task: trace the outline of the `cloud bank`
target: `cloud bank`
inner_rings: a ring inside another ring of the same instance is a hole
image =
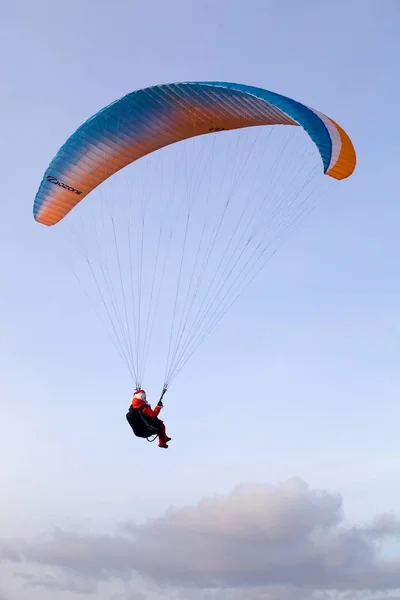
[[[45,580],[30,579],[30,586],[42,585],[48,588],[93,593],[98,583],[116,579],[128,582],[135,577],[164,589],[184,590],[185,599],[200,598],[207,600],[223,598],[261,600],[287,600],[330,599],[346,593],[347,598],[368,594],[393,592],[400,588],[400,558],[384,559],[378,550],[383,540],[400,537],[400,521],[393,515],[380,515],[363,526],[345,526],[341,496],[327,491],[312,490],[302,479],[294,478],[277,485],[247,485],[236,488],[229,495],[207,498],[195,506],[168,510],[162,517],[140,524],[133,522],[121,523],[113,535],[81,535],[76,532],[57,530],[39,539],[7,539],[1,543],[0,557],[10,562],[55,568],[62,576],[48,576]]]

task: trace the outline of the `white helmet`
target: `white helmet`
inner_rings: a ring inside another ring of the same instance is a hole
[[[141,389],[137,390],[136,390],[133,397],[146,403],[147,403],[146,394],[146,393],[144,390]]]

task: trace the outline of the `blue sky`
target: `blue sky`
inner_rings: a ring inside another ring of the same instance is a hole
[[[249,482],[274,483],[299,475],[312,486],[342,492],[348,521],[362,521],[381,511],[400,511],[398,430],[400,379],[398,367],[400,336],[398,262],[399,257],[397,171],[399,152],[397,119],[400,8],[396,0],[348,2],[339,7],[310,0],[306,2],[253,0],[113,2],[73,0],[65,4],[39,0],[34,3],[19,1],[4,7],[1,27],[2,204],[0,227],[0,354],[0,531],[2,536],[35,535],[56,526],[71,530],[109,531],[117,520],[154,518],[172,505],[183,506]],[[124,420],[132,389],[129,377],[59,256],[55,235],[33,221],[32,204],[45,167],[66,138],[91,114],[127,92],[150,85],[180,80],[220,80],[247,83],[289,95],[335,118],[350,134],[358,155],[357,171],[302,224],[188,364],[167,397],[163,416],[174,439],[166,453],[133,438]],[[257,430],[249,435],[242,432],[243,414],[249,411],[257,421]]]

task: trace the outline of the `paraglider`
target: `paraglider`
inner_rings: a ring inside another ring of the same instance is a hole
[[[156,407],[153,410],[147,401],[146,392],[140,389],[135,391],[132,401],[127,414],[126,418],[134,433],[137,437],[148,438],[153,435],[158,436],[159,441],[158,446],[161,448],[168,448],[168,442],[172,439],[167,436],[165,424],[158,416],[163,406],[162,399],[159,400]]]
[[[220,155],[213,154],[215,147],[206,146],[205,161],[195,185],[189,169],[196,170],[197,160],[184,164],[188,177],[180,192],[180,177],[172,175],[170,166],[164,171],[159,167],[148,181],[163,181],[158,192],[144,194],[145,200],[139,202],[137,189],[126,207],[118,194],[114,198],[116,210],[123,206],[120,229],[111,213],[102,218],[99,231],[81,247],[99,300],[104,306],[104,318],[110,328],[109,334],[131,374],[138,394],[142,394],[142,381],[153,332],[158,328],[166,337],[166,365],[163,386],[164,392],[207,336],[276,251],[275,244],[293,231],[299,218],[311,211],[312,181],[320,172],[332,180],[343,180],[352,175],[356,164],[356,154],[349,136],[333,119],[293,99],[268,90],[237,83],[215,82],[180,82],[141,89],[130,93],[100,110],[80,126],[61,147],[45,172],[34,201],[34,218],[41,224],[52,226],[63,220],[86,197],[117,173],[148,155],[157,155],[191,138],[222,138],[234,131],[253,129],[267,132],[298,129],[306,133],[318,155],[319,166],[308,173],[305,167],[304,152],[297,149],[284,161],[285,140],[281,148],[270,140],[264,155],[258,157],[266,173],[268,157],[272,166],[257,189],[254,181],[240,188],[240,177],[251,161],[247,156],[240,170],[237,159],[230,161],[229,152],[235,145],[229,143]],[[144,395],[143,404],[131,407],[128,422],[139,429],[140,418],[147,416],[162,447],[167,447],[165,428],[157,422],[160,404],[151,414]],[[217,184],[212,169],[215,164],[218,177],[230,166],[232,171],[227,186]],[[93,202],[87,206],[88,214],[95,215],[102,204]],[[171,194],[165,192],[165,182],[171,183]],[[160,312],[160,325],[155,325],[158,308]],[[240,150],[245,136],[235,146]],[[149,259],[145,263],[145,244]],[[87,250],[92,241],[93,251]]]

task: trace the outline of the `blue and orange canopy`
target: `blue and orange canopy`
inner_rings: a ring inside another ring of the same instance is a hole
[[[132,92],[102,109],[80,126],[60,149],[46,170],[34,202],[34,216],[37,221],[49,226],[58,223],[87,195],[110,176],[141,157],[178,141],[213,132],[254,126],[273,125],[290,125],[303,127],[319,150],[325,174],[336,179],[348,178],[355,170],[356,156],[352,142],[344,130],[329,117],[290,98],[267,90],[235,83],[213,82],[182,82],[151,87]]]

